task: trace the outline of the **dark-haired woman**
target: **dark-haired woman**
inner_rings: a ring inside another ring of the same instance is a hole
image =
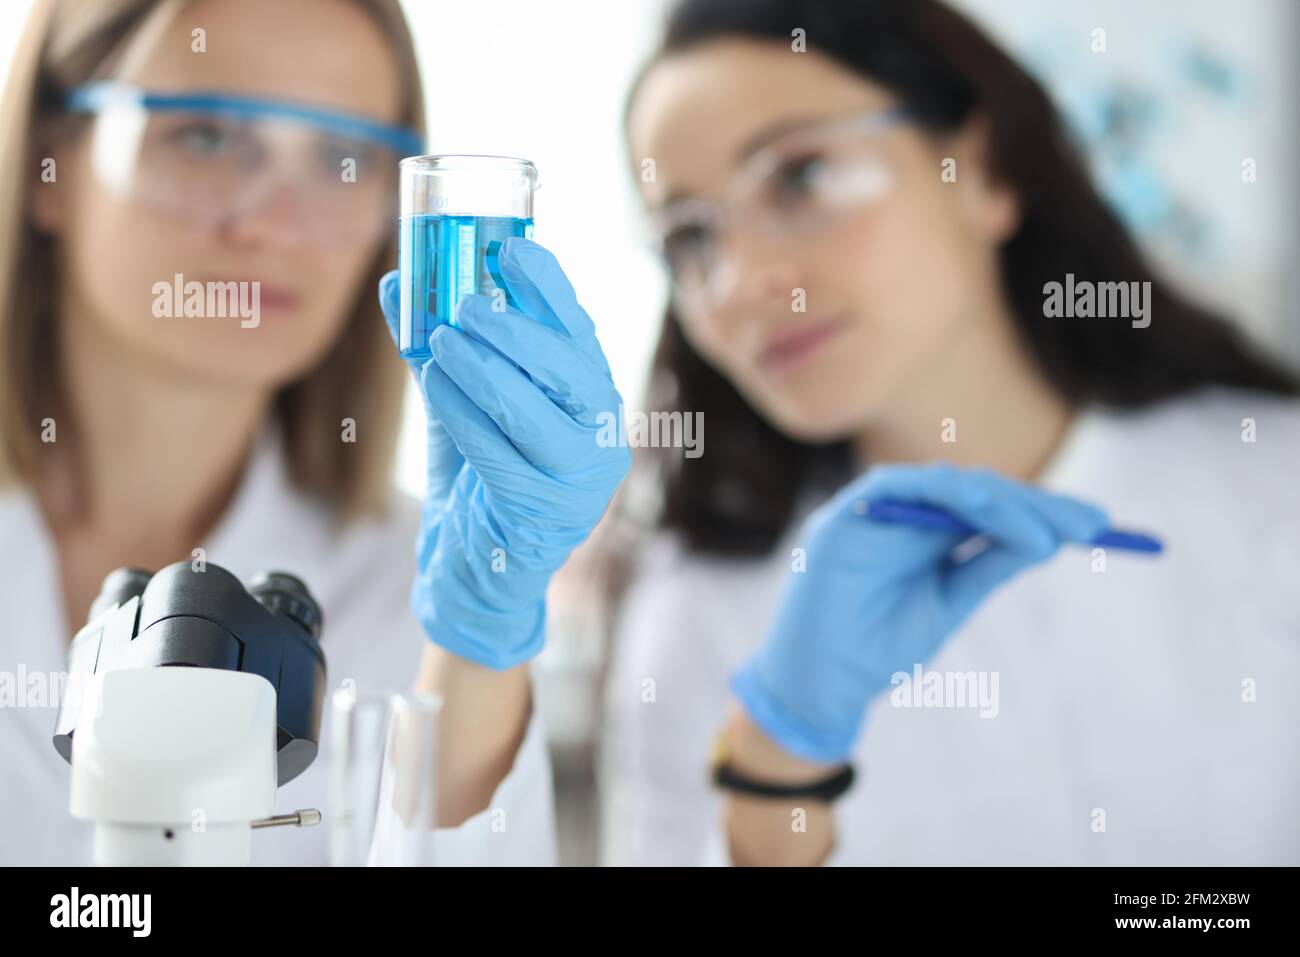
[[[1300,605],[1294,591],[1300,576],[1300,407],[1293,373],[1254,353],[1224,321],[1184,299],[1151,269],[1090,184],[1041,88],[963,17],[936,2],[686,1],[674,10],[663,45],[634,88],[627,114],[628,147],[675,284],[652,376],[654,409],[704,415],[704,455],[687,460],[667,449],[638,467],[661,491],[654,529],[620,598],[605,705],[603,822],[608,861],[640,863],[1177,864],[1300,863]],[[880,498],[943,508],[980,536],[882,523],[863,513]],[[1108,317],[1063,318],[1049,304],[1052,282],[1108,296]],[[1135,555],[1091,545],[1107,527],[1141,526],[1165,540],[1163,555]]]

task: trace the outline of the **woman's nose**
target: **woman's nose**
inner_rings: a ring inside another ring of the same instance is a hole
[[[225,219],[223,232],[230,241],[240,244],[270,244],[295,246],[309,242],[312,238],[311,199],[302,183],[291,175],[282,174],[269,177],[247,193]]]
[[[802,265],[799,260],[800,249],[781,237],[765,235],[761,230],[742,228],[733,232],[727,243],[726,258],[731,276],[724,304],[742,307],[769,306],[776,301],[785,301],[793,307],[801,287]]]

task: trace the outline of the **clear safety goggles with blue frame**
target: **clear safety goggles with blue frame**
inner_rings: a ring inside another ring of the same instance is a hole
[[[395,226],[399,160],[424,151],[423,137],[415,130],[308,104],[222,92],[155,92],[119,82],[100,82],[73,89],[64,100],[67,111],[94,116],[90,155],[96,179],[115,196],[174,218],[199,231],[215,231],[287,196],[293,200],[292,223],[312,241],[327,244],[370,241]]]
[[[907,109],[898,106],[861,112],[816,122],[779,135],[749,156],[729,179],[718,200],[695,197],[674,198],[650,214],[652,232],[672,280],[675,301],[688,312],[713,309],[734,290],[739,273],[727,237],[742,229],[770,243],[787,246],[812,241],[849,215],[884,200],[893,190],[895,175],[880,139],[882,133],[914,119]]]

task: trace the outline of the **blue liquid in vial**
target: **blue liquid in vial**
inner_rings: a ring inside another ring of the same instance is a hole
[[[477,294],[489,295],[500,287],[508,305],[516,305],[499,276],[496,259],[500,243],[510,236],[532,238],[533,220],[510,217],[482,217],[423,214],[402,218],[400,223],[399,256],[401,298],[400,353],[405,358],[429,359],[428,338],[437,325],[445,323],[455,326],[457,307],[464,295]]]

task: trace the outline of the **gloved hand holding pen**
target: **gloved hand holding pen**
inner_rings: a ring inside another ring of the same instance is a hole
[[[806,552],[806,571],[790,574],[779,608],[763,647],[732,677],[732,689],[752,722],[788,753],[813,761],[833,763],[847,759],[871,698],[890,686],[892,674],[925,662],[994,589],[1025,569],[1052,556],[1063,542],[1089,543],[1108,527],[1105,513],[1088,504],[1018,483],[986,470],[965,470],[946,465],[876,467],[848,485],[809,518],[800,541]],[[986,538],[988,547],[962,562],[953,558],[954,547],[971,537],[970,531],[956,532],[872,520],[867,514],[867,502],[890,500],[940,507]]]
[[[599,442],[598,414],[617,411],[621,402],[591,321],[552,254],[528,239],[509,238],[498,252],[501,276],[518,308],[495,306],[492,297],[472,294],[461,301],[457,327],[439,325],[429,338],[430,361],[408,360],[424,396],[428,421],[428,484],[417,548],[417,572],[411,595],[412,608],[431,640],[457,655],[502,670],[533,658],[545,640],[545,592],[551,576],[594,527],[631,464],[627,447]],[[379,290],[383,312],[396,343],[399,311],[399,275],[393,271],[382,278]]]

